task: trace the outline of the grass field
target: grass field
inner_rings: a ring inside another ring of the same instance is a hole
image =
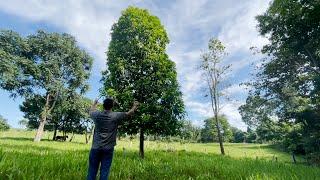
[[[320,179],[320,168],[303,165],[303,158],[298,158],[299,164],[293,164],[290,155],[276,150],[267,145],[251,144],[225,144],[226,154],[225,158],[219,154],[219,148],[218,144],[178,143],[170,143],[150,141],[145,141],[146,156],[144,160],[141,160],[138,155],[138,140],[121,139],[117,144],[109,179],[221,179]],[[29,131],[22,131],[12,130],[5,132],[0,132],[0,179],[84,179],[86,176],[88,160],[89,144],[84,144],[84,137],[77,134],[73,142],[56,142],[50,141],[53,133],[45,133],[43,140],[39,143],[31,142],[35,132]]]

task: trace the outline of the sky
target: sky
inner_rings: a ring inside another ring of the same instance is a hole
[[[203,120],[213,115],[211,107],[206,91],[206,84],[198,67],[201,61],[201,55],[207,48],[209,38],[217,38],[225,45],[228,56],[224,58],[224,63],[232,65],[230,73],[228,73],[227,84],[231,84],[223,91],[229,96],[230,101],[222,101],[221,113],[226,115],[230,124],[243,130],[247,129],[238,111],[238,107],[244,103],[248,93],[248,88],[240,84],[253,78],[254,68],[262,60],[262,55],[254,55],[249,47],[261,47],[268,42],[266,38],[259,36],[255,17],[265,12],[268,7],[270,0],[184,0],[74,0],[58,0],[54,1],[46,0],[11,0],[9,1],[0,1],[0,29],[9,29],[17,32],[23,36],[31,35],[40,29],[52,32],[68,33],[75,37],[80,47],[86,50],[94,59],[93,69],[89,82],[91,88],[86,96],[93,99],[98,96],[98,89],[102,86],[100,82],[102,72],[106,67],[106,53],[111,37],[111,27],[121,15],[121,12],[129,6],[134,6],[146,9],[152,14],[158,17],[169,35],[170,42],[167,47],[167,52],[171,60],[176,63],[179,83],[187,113],[186,119],[191,120],[195,126],[203,126]],[[0,115],[7,119],[10,125],[14,127],[19,127],[18,123],[23,117],[23,113],[19,109],[19,105],[23,102],[22,98],[11,99],[8,92],[0,90]]]

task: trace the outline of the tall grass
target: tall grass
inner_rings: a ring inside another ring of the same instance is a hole
[[[127,138],[118,142],[115,153],[110,176],[110,179],[320,179],[320,169],[316,167],[312,167],[299,164],[294,164],[290,163],[290,155],[275,150],[266,145],[242,144],[227,144],[226,149],[230,154],[224,157],[218,154],[218,144],[189,144],[154,142],[146,142],[146,157],[143,161],[139,158],[137,149],[138,145],[137,141],[130,142]],[[0,179],[85,179],[87,173],[89,145],[85,144],[82,136],[78,135],[74,142],[55,142],[47,140],[46,136],[50,136],[50,134],[45,135],[44,141],[37,143],[32,142],[33,132],[19,131],[10,131],[0,133]],[[272,160],[274,156],[278,156],[278,161]]]

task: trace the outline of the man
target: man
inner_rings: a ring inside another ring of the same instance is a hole
[[[108,179],[109,172],[112,161],[114,148],[116,144],[117,127],[119,122],[129,116],[133,115],[137,108],[139,103],[134,101],[133,107],[127,112],[113,112],[112,109],[115,103],[112,99],[108,98],[104,100],[103,105],[104,111],[97,111],[96,108],[98,103],[98,99],[94,101],[94,103],[91,108],[89,112],[91,117],[95,123],[95,127],[92,146],[89,157],[89,166],[87,179],[91,180],[95,179],[100,163],[100,180]]]

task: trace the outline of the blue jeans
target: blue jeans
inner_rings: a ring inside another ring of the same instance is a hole
[[[88,171],[87,180],[94,180],[96,179],[96,175],[98,171],[100,164],[100,180],[106,180],[108,179],[109,171],[111,166],[113,155],[114,148],[110,149],[91,149],[89,157],[89,167]]]

